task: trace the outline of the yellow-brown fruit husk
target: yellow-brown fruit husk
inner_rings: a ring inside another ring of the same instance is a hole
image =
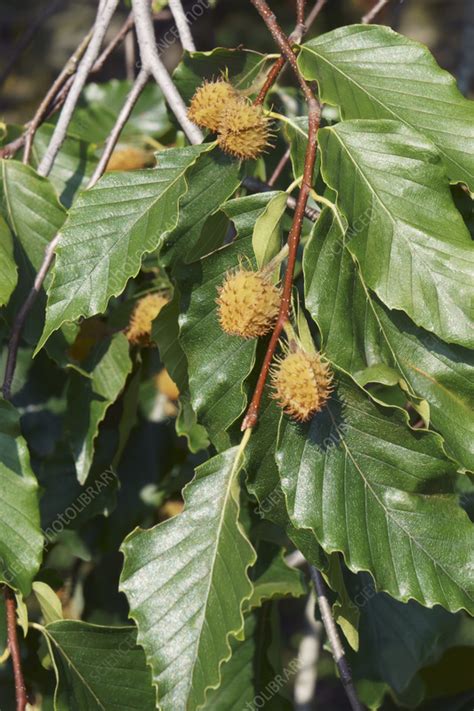
[[[188,116],[193,122],[202,127],[207,128],[216,133],[220,124],[221,116],[229,100],[234,99],[236,95],[235,89],[227,82],[223,80],[216,80],[218,81],[206,82],[197,89],[190,103],[188,111]]]
[[[278,314],[280,302],[280,290],[260,272],[247,270],[241,268],[237,271],[227,272],[223,285],[219,287],[217,300],[219,321],[222,329],[229,335],[236,335],[249,339],[264,335],[271,329],[275,322]]]
[[[131,318],[129,326],[126,333],[129,342],[135,345],[149,345],[152,325],[153,320],[157,317],[164,305],[168,302],[168,298],[162,294],[156,293],[152,293],[139,300],[136,305]]]
[[[146,167],[154,163],[153,156],[145,150],[130,146],[127,147],[118,149],[113,152],[113,153],[107,164],[106,172],[119,171],[125,171],[134,170]]]
[[[272,385],[274,389],[273,397],[277,400],[279,405],[292,419],[302,422],[309,420],[314,414],[322,410],[331,394],[333,377],[328,365],[322,361],[320,355],[315,353],[310,353],[300,348],[296,348],[296,350],[288,352],[283,358],[277,360],[271,372]]]
[[[269,145],[269,121],[265,116],[261,106],[255,106],[243,98],[236,98],[230,101],[222,115],[219,130],[219,137],[218,142],[222,150],[240,159],[253,159],[259,156]]]
[[[170,376],[166,368],[163,368],[158,374],[155,379],[155,383],[159,391],[169,399],[173,401],[178,400],[180,394],[179,390],[177,386]]]

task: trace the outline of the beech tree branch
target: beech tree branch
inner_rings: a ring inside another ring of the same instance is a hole
[[[26,129],[21,136],[0,149],[0,158],[9,158],[29,142],[28,151],[25,147],[24,164],[29,161],[34,135],[42,123],[62,106],[72,84],[79,61],[83,55],[92,35],[91,29],[74,52],[42,101],[33,119],[26,124]],[[100,70],[110,55],[129,33],[134,23],[133,17],[131,13],[120,30],[99,56],[89,73],[92,74]]]
[[[169,0],[169,6],[173,15],[179,35],[181,44],[184,50],[194,52],[196,48],[194,42],[190,28],[182,5],[181,0]]]
[[[25,711],[27,700],[27,696],[21,662],[21,656],[18,633],[16,610],[16,602],[14,593],[8,586],[4,585],[3,590],[5,604],[7,628],[8,644],[11,656],[14,676],[16,704],[16,711]]]
[[[296,203],[294,216],[288,239],[289,252],[283,287],[279,313],[264,359],[253,396],[242,424],[242,430],[254,427],[258,419],[258,414],[266,381],[279,339],[290,314],[293,279],[298,247],[308,199],[310,193],[317,148],[317,132],[320,121],[320,107],[309,86],[299,71],[294,53],[291,44],[279,26],[275,16],[265,0],[251,0],[270,31],[282,54],[287,60],[295,74],[308,106],[308,138],[302,182]]]
[[[339,672],[340,678],[353,711],[363,711],[363,707],[359,702],[352,678],[351,671],[347,661],[342,643],[340,639],[336,624],[332,615],[331,606],[327,596],[327,591],[325,583],[321,574],[314,566],[309,565],[309,569],[316,593],[322,621],[332,650],[333,656]]]
[[[280,160],[268,181],[268,186],[273,187],[280,176],[291,157],[291,151],[288,147]]]
[[[41,103],[33,118],[29,124],[25,136],[25,148],[23,158],[23,163],[28,164],[35,135],[37,130],[43,121],[51,104],[68,79],[76,72],[78,63],[82,57],[91,39],[92,29],[81,42],[60,73],[48,91]]]
[[[313,8],[304,22],[304,15],[305,1],[298,0],[297,5],[297,23],[295,28],[289,38],[290,44],[298,44],[311,26],[328,0],[319,0]],[[268,74],[264,84],[257,97],[254,103],[257,105],[262,105],[268,92],[277,80],[280,74],[286,65],[287,61],[283,54],[274,63]]]
[[[47,246],[43,262],[37,274],[33,285],[25,301],[16,316],[13,325],[10,338],[8,343],[7,358],[2,389],[3,397],[8,401],[11,397],[11,390],[16,364],[19,345],[26,319],[30,311],[37,299],[54,257],[54,252],[59,240],[59,234]]]
[[[118,4],[119,0],[105,0],[100,5],[90,41],[79,65],[56,126],[47,150],[38,168],[38,173],[45,177],[49,174],[59,151],[66,136],[67,130],[80,95],[92,67],[99,53],[105,34]]]
[[[188,118],[186,106],[181,96],[175,86],[167,70],[159,57],[156,45],[150,4],[149,0],[133,0],[133,8],[140,54],[143,67],[148,70],[160,87],[169,105],[189,140],[193,144],[200,144],[203,140],[203,135],[199,128]]]
[[[150,76],[147,69],[142,68],[135,81],[120,111],[113,128],[106,141],[102,155],[87,186],[88,189],[94,186],[99,179],[103,174],[121,133],[135,105],[146,85]]]
[[[378,0],[371,10],[364,15],[360,21],[364,24],[370,24],[383,9],[387,5],[390,0]]]

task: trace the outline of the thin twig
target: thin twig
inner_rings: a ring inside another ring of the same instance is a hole
[[[299,71],[294,53],[291,44],[279,26],[275,16],[265,0],[251,0],[270,31],[282,54],[287,60],[295,74],[305,98],[308,108],[308,138],[302,182],[296,203],[293,221],[288,238],[289,255],[283,284],[282,297],[278,317],[264,359],[253,396],[242,424],[242,430],[254,427],[258,419],[258,414],[263,393],[272,360],[280,337],[290,313],[294,269],[296,264],[297,252],[308,199],[310,193],[317,148],[317,132],[320,121],[320,107],[309,86]]]
[[[328,0],[318,0],[313,8],[308,15],[305,22],[307,29],[311,26],[322,10],[326,4]]]
[[[167,70],[159,57],[155,41],[154,30],[149,0],[133,0],[133,6],[138,42],[142,64],[152,74],[163,93],[171,109],[189,140],[193,144],[200,144],[203,140],[203,135],[198,127],[188,119],[186,106],[181,96],[175,86]]]
[[[327,595],[327,589],[321,574],[314,566],[309,565],[310,574],[315,588],[322,621],[324,625],[329,642],[331,646],[333,656],[339,672],[340,678],[353,711],[363,711],[363,707],[359,702],[352,678],[351,671],[346,658],[345,653],[332,613],[330,604]]]
[[[92,67],[99,53],[105,34],[118,4],[119,0],[106,0],[99,8],[91,39],[79,65],[72,84],[46,152],[38,168],[38,173],[42,176],[47,176],[51,170],[56,157],[66,136],[67,130],[80,95]]]
[[[311,26],[328,0],[319,0],[308,15],[306,21],[302,23],[301,18],[304,18],[304,11],[305,3],[298,0],[297,9],[297,23],[295,28],[289,38],[290,44],[298,44]],[[275,61],[268,74],[264,84],[259,93],[254,103],[257,105],[263,104],[267,94],[275,82],[287,63],[284,55],[282,55]]]
[[[269,91],[275,83],[286,64],[286,59],[282,54],[274,63],[272,66],[258,95],[254,101],[255,105],[262,105]]]
[[[102,70],[105,63],[116,48],[129,36],[134,25],[134,16],[131,12],[117,34],[104,49],[95,62],[90,71],[90,75],[97,73]],[[52,108],[51,113],[59,109],[64,102],[72,82],[72,77],[58,96]],[[167,9],[153,15],[154,20],[170,20],[171,14]]]
[[[270,187],[273,187],[283,171],[289,160],[291,156],[291,151],[289,147],[283,155],[275,169],[270,178],[267,182]]]
[[[306,0],[296,0],[296,4],[297,6],[296,11],[297,25],[304,25],[305,23],[305,10]]]
[[[12,660],[15,685],[16,707],[16,711],[24,711],[27,703],[27,696],[21,663],[21,655],[18,634],[16,610],[16,602],[14,593],[9,587],[5,585],[3,591],[5,602],[8,642],[8,644]]]
[[[88,189],[94,186],[95,184],[105,171],[106,167],[121,133],[136,103],[147,83],[150,76],[148,70],[142,69],[138,75],[125,101],[117,118],[114,126],[106,141],[104,150],[91,178],[87,186]]]
[[[2,85],[10,74],[20,56],[27,48],[42,25],[54,14],[58,11],[66,0],[54,0],[49,5],[43,8],[23,35],[18,43],[11,52],[11,56],[7,64],[0,75],[0,85]]]
[[[90,74],[91,75],[101,70],[106,61],[119,44],[129,35],[134,23],[133,13],[131,13],[116,35],[105,48],[99,56],[91,69]],[[42,118],[39,125],[62,107],[74,80],[74,76],[69,76],[57,95],[54,96],[48,107],[47,113]],[[31,122],[26,124],[26,130],[22,135],[2,148],[0,148],[0,158],[10,158],[25,145]],[[168,20],[172,17],[170,11],[164,10],[153,15],[154,20]],[[91,35],[86,35],[89,40]]]
[[[54,257],[54,252],[59,240],[59,234],[47,246],[43,262],[37,274],[33,285],[24,303],[15,318],[8,345],[7,360],[6,364],[2,389],[4,399],[9,400],[11,397],[11,388],[15,371],[18,351],[21,335],[28,315],[30,311],[37,299]]]
[[[365,14],[362,18],[361,22],[364,24],[370,24],[387,4],[391,0],[378,0],[371,10]]]
[[[133,82],[135,78],[136,55],[135,50],[135,39],[134,32],[129,31],[126,36],[124,42],[124,50],[125,64],[126,76],[127,80]]]
[[[196,50],[194,42],[190,28],[182,5],[181,0],[169,0],[169,6],[173,15],[178,31],[181,44],[184,50],[191,52]]]
[[[80,43],[50,88],[42,101],[33,118],[29,124],[26,132],[25,147],[23,158],[23,163],[28,164],[35,135],[38,128],[44,119],[52,102],[65,83],[77,70],[78,63],[86,50],[92,35],[92,29]]]

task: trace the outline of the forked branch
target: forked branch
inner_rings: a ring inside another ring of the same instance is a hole
[[[79,65],[69,92],[60,115],[47,150],[38,168],[38,173],[42,176],[48,176],[58,153],[65,139],[68,127],[81,92],[84,86],[91,69],[99,53],[106,32],[118,4],[119,0],[105,0],[99,7],[96,21],[90,41]]]
[[[317,145],[317,133],[320,121],[320,107],[309,86],[300,73],[297,64],[295,55],[288,39],[281,29],[274,14],[269,7],[266,0],[251,0],[266,24],[282,54],[290,65],[296,76],[308,106],[308,138],[302,182],[296,203],[293,221],[288,238],[289,255],[283,285],[282,296],[278,318],[271,337],[258,378],[256,387],[250,404],[242,424],[242,430],[254,427],[256,423],[265,385],[273,358],[282,332],[289,318],[293,283],[293,278],[297,254],[307,203],[311,188]]]

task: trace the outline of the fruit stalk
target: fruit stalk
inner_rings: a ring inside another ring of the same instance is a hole
[[[282,54],[293,69],[304,95],[308,106],[308,140],[305,158],[303,177],[296,204],[292,226],[288,238],[288,246],[289,250],[287,267],[285,275],[279,312],[277,319],[264,359],[252,399],[242,424],[242,431],[253,427],[257,424],[259,410],[265,385],[276,348],[285,325],[289,318],[293,283],[293,278],[297,254],[307,202],[310,193],[317,148],[317,133],[320,121],[320,107],[310,88],[299,71],[294,53],[288,39],[279,26],[275,16],[265,0],[251,0],[269,29]]]

